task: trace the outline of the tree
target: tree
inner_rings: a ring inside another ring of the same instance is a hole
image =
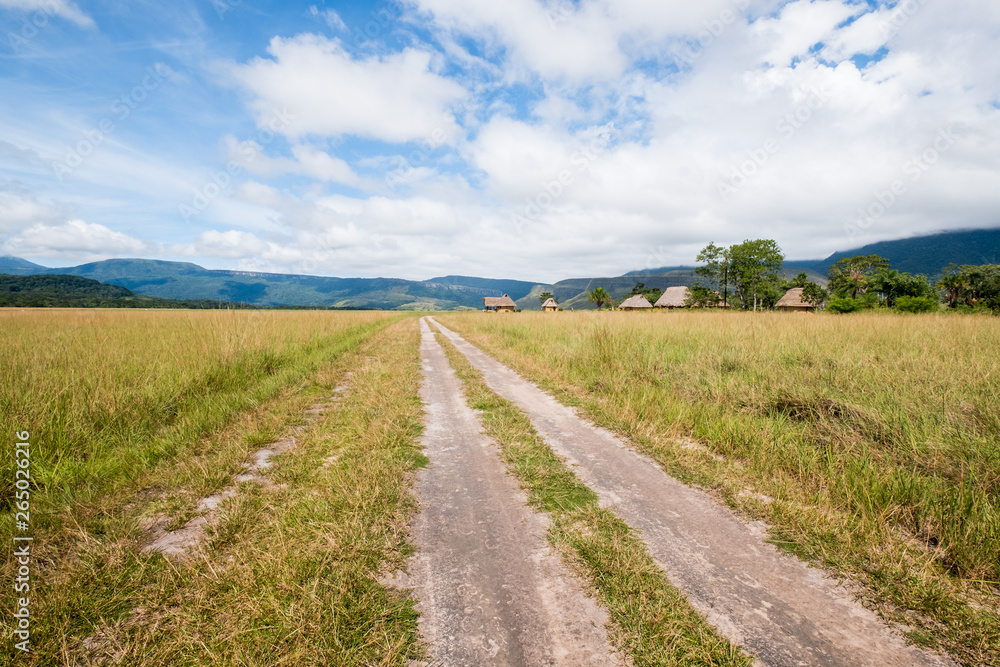
[[[785,291],[798,288],[802,288],[802,300],[817,307],[821,307],[823,303],[827,301],[829,297],[829,292],[820,285],[810,280],[807,273],[801,272],[792,279],[783,281],[782,289]]]
[[[723,298],[728,304],[728,287],[732,287],[740,299],[742,310],[772,307],[783,294],[781,290],[782,281],[780,272],[785,257],[774,240],[748,240],[743,243],[724,248],[711,243],[699,253],[697,260],[706,264],[694,270],[703,280],[696,286],[711,291],[722,291]]]
[[[873,254],[872,255],[843,258],[835,263],[829,270],[828,274],[830,291],[835,297],[857,299],[859,294],[865,294],[870,286],[869,280],[878,269],[889,269],[889,261],[883,257]]]
[[[601,287],[597,287],[589,293],[588,297],[590,301],[597,305],[598,310],[601,310],[605,304],[610,304],[612,301],[611,295]]]
[[[631,291],[625,296],[623,300],[636,295],[642,295],[651,303],[655,303],[662,295],[663,291],[659,288],[646,288],[644,284],[645,283],[637,282]]]
[[[895,270],[887,268],[879,268],[868,280],[870,288],[878,292],[883,299],[886,306],[893,308],[900,297],[907,297],[929,299],[937,299],[937,294],[924,275],[915,275],[907,273],[901,273]]]
[[[729,262],[729,249],[717,246],[713,242],[704,248],[695,259],[706,264],[695,269],[695,273],[703,279],[691,287],[692,292],[691,296],[694,297],[696,288],[715,293],[722,293],[720,300],[728,304]],[[700,292],[699,297],[702,303],[707,294]],[[719,300],[716,300],[712,307],[716,305]]]
[[[980,277],[976,285],[976,289],[979,296],[979,303],[983,306],[990,309],[995,312],[1000,312],[1000,265],[983,265],[979,267],[980,271]]]
[[[969,279],[965,272],[961,271],[956,264],[950,264],[944,270],[941,280],[937,283],[937,287],[945,292],[945,296],[949,308],[956,308],[960,300],[964,302],[969,290]]]
[[[811,283],[806,272],[800,272],[796,277],[791,280],[786,280],[781,288],[787,291],[796,288],[804,288]]]
[[[824,288],[816,283],[809,281],[803,287],[802,300],[819,308],[829,297],[829,292]]]
[[[782,289],[782,281],[780,275],[776,275],[766,280],[760,281],[753,290],[755,309],[764,310],[773,309],[777,302],[783,297],[787,290]]]
[[[780,271],[784,260],[784,255],[775,241],[767,240],[748,240],[741,244],[732,246],[724,253],[728,263],[728,280],[741,300],[742,310],[748,310],[752,304],[755,311],[760,307],[768,304],[773,305],[780,296],[779,292],[781,283]]]
[[[702,285],[694,284],[689,289],[689,293],[684,303],[685,307],[710,308],[714,308],[718,307],[722,300],[720,294],[714,290],[706,288]]]
[[[544,304],[547,300],[551,298],[555,301],[554,295],[550,292],[546,291],[539,295],[539,301]]]
[[[958,267],[952,264],[945,269],[943,277],[937,286],[945,290],[949,307],[955,308],[960,305],[977,308],[985,308],[1000,313],[1000,265],[965,265]]]

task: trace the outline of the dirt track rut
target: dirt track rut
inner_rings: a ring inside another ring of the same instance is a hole
[[[856,602],[850,592],[820,571],[778,551],[764,540],[764,530],[746,524],[704,492],[685,486],[664,473],[652,460],[636,453],[609,432],[584,421],[577,414],[435,321],[444,333],[482,374],[489,387],[527,413],[534,427],[554,451],[569,462],[581,480],[598,494],[603,505],[611,508],[631,526],[639,531],[655,560],[665,570],[671,582],[685,592],[694,606],[727,638],[740,645],[766,665],[886,666],[951,665],[951,661],[906,645],[901,636],[885,626],[875,614]]]
[[[426,405],[427,422],[422,441],[431,463],[418,476],[417,490],[422,506],[412,528],[418,551],[409,567],[409,574],[397,576],[392,584],[413,589],[419,603],[421,633],[431,646],[432,665],[597,666],[620,664],[608,644],[605,628],[607,613],[583,593],[580,585],[563,567],[559,558],[546,543],[546,517],[530,510],[515,481],[507,474],[496,447],[482,431],[477,415],[467,406],[460,381],[450,367],[443,351],[423,319],[421,323],[424,382],[420,394]]]

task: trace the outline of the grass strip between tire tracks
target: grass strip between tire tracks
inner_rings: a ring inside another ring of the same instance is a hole
[[[611,511],[599,507],[597,495],[583,484],[540,438],[523,411],[488,388],[481,375],[443,335],[434,334],[442,344],[452,366],[464,385],[469,406],[480,412],[485,432],[499,444],[503,460],[525,489],[533,507],[549,513],[553,523],[548,537],[576,572],[581,574],[609,612],[613,623],[609,630],[611,641],[629,656],[633,665],[751,665],[753,661],[714,630],[690,605],[682,593],[672,586],[627,524]]]

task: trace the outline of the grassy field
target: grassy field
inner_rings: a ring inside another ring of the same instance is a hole
[[[415,317],[386,313],[44,310],[0,310],[0,432],[6,437],[0,538],[10,545],[15,534],[15,433],[31,432],[31,654],[18,656],[18,664],[271,665],[400,665],[422,655],[412,600],[378,583],[410,555],[405,528],[416,506],[410,488],[414,471],[426,463],[416,440],[421,431],[419,333]],[[995,318],[867,315],[845,317],[730,313],[567,313],[500,316],[452,313],[438,317],[472,341],[654,457],[672,476],[709,489],[744,515],[768,521],[775,543],[860,584],[858,594],[916,643],[948,651],[965,665],[1000,664],[1000,333]],[[474,405],[534,504],[554,517],[552,539],[590,582],[613,616],[612,637],[640,664],[737,664],[745,659],[702,622],[660,576],[640,544],[551,453],[516,408],[495,396],[461,358],[451,354]],[[201,549],[178,561],[145,551],[153,522],[166,520],[171,530],[204,513],[199,500],[228,488],[235,492],[225,499]],[[291,433],[297,445],[274,460],[265,482],[232,483],[256,450]],[[0,596],[1,631],[11,637],[14,595]],[[341,384],[349,387],[339,402],[307,418]],[[12,581],[17,565],[8,548],[1,558],[4,581]]]
[[[0,431],[7,436],[1,537],[9,546],[13,532],[13,452],[16,431],[31,432],[32,654],[20,656],[19,664],[135,664],[158,665],[397,664],[420,653],[412,602],[377,584],[382,571],[398,566],[409,552],[404,530],[414,504],[408,486],[413,471],[424,463],[415,440],[421,429],[416,319],[376,313],[266,312],[111,312],[89,311],[3,311],[0,316],[4,371],[0,384]],[[229,486],[254,451],[299,427],[295,449],[275,459],[267,484],[239,483],[209,531],[207,548],[178,562],[144,550],[151,518],[168,516],[175,527],[199,513],[198,500]],[[344,399],[312,421],[304,419],[309,406],[328,400],[334,387],[348,379]],[[11,637],[12,595],[0,596],[5,635]],[[8,548],[3,555],[3,580],[12,582],[16,565]]]
[[[774,543],[856,581],[867,604],[898,624],[916,644],[947,650],[966,665],[1000,663],[1000,348],[1000,328],[994,318],[865,315],[852,317],[725,313],[566,313],[518,315],[448,314],[438,319],[607,428],[626,436],[674,476],[710,489],[743,514],[769,522]]]

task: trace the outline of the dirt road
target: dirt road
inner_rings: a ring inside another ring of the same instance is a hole
[[[579,583],[563,568],[559,558],[546,543],[546,518],[528,508],[516,482],[507,474],[496,446],[483,434],[477,415],[467,406],[460,381],[450,367],[444,352],[422,319],[422,355],[424,380],[420,395],[426,404],[427,422],[422,441],[431,464],[419,474],[417,489],[422,508],[412,530],[419,551],[409,566],[409,576],[398,576],[393,585],[413,588],[419,603],[421,633],[431,646],[432,665],[597,666],[621,664],[609,646],[604,628],[608,615],[583,593]]]
[[[599,495],[602,505],[610,507],[642,536],[655,560],[698,609],[721,633],[768,665],[879,666],[951,665],[949,660],[906,646],[901,636],[885,626],[875,614],[856,602],[847,590],[816,569],[781,553],[764,541],[764,531],[745,524],[707,494],[681,484],[664,473],[652,460],[636,453],[609,432],[584,421],[571,410],[444,327],[437,324],[483,375],[489,387],[527,413],[535,428],[556,453],[568,461],[578,476]]]

